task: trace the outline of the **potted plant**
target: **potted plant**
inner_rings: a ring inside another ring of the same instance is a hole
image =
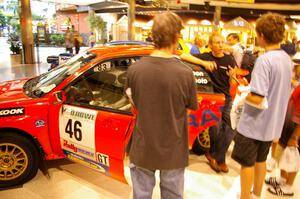
[[[21,64],[22,62],[22,54],[21,56],[22,50],[22,46],[18,35],[14,33],[10,33],[9,35],[9,39],[8,40],[10,44],[10,49],[12,53],[10,56],[11,58],[11,64],[13,65],[17,64]]]

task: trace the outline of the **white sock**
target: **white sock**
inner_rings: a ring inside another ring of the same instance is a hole
[[[277,179],[278,181],[277,182],[282,185],[285,185],[286,183],[286,179],[281,177],[281,176]]]
[[[251,195],[251,199],[260,199],[260,197],[256,196],[253,192]]]

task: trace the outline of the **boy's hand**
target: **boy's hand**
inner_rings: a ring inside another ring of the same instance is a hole
[[[213,71],[217,69],[217,64],[215,62],[211,61],[204,61],[203,59],[202,63],[203,61],[202,65],[205,69],[212,72]]]
[[[233,69],[231,66],[228,66],[229,70],[227,73],[228,76],[232,78],[236,78],[237,69],[236,65]]]

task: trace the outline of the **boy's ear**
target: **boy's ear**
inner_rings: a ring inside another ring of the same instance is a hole
[[[262,33],[258,33],[260,37],[263,37],[261,38],[265,39],[264,34]]]

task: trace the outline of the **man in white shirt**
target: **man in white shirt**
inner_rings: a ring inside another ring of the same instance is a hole
[[[232,33],[228,34],[226,39],[228,44],[231,47],[228,50],[230,54],[232,54],[235,59],[236,62],[238,67],[239,67],[240,69],[243,56],[244,51],[243,48],[240,43],[239,35],[236,33]]]

